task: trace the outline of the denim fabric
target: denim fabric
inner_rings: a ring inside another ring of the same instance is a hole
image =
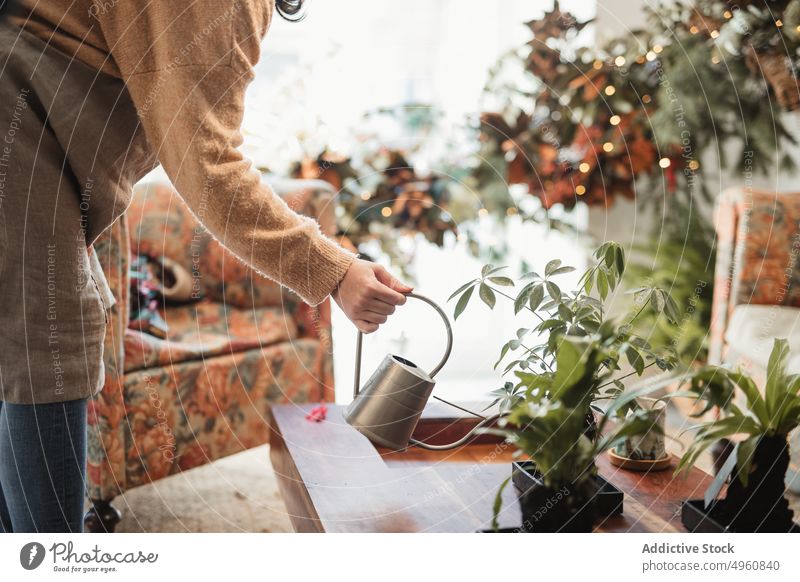
[[[53,403],[29,405],[0,402],[0,532],[49,532],[53,533],[82,532],[85,486],[87,411],[87,399]]]

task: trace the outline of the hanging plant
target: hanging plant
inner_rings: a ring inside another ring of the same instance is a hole
[[[487,100],[499,105],[481,116],[482,160],[504,159],[504,173],[492,179],[523,185],[548,209],[559,204],[570,210],[579,202],[594,206],[610,206],[618,198],[664,200],[663,194],[706,195],[699,174],[701,153],[732,139],[742,140],[755,169],[767,169],[782,140],[795,141],[773,112],[796,107],[792,99],[798,99],[794,64],[800,27],[797,2],[770,2],[760,8],[721,2],[703,1],[691,4],[683,2],[649,11],[650,27],[611,41],[601,49],[585,46],[582,32],[589,24],[560,9],[558,2],[540,19],[527,23],[533,39],[508,55],[496,68],[487,89]],[[503,72],[513,62],[524,72],[516,82],[504,81]],[[766,17],[775,4],[789,25]],[[733,27],[747,23],[746,35],[733,36]],[[492,172],[476,171],[485,184],[492,178]]]
[[[658,87],[657,65],[643,58],[630,64],[624,54],[624,46],[616,47],[616,54],[594,51],[581,45],[581,32],[590,22],[580,22],[570,13],[561,11],[556,1],[554,8],[541,19],[527,23],[533,37],[525,46],[506,57],[521,62],[531,90],[490,84],[488,91],[506,104],[502,111],[484,113],[481,118],[481,137],[484,144],[483,156],[488,157],[495,151],[502,152],[506,163],[505,180],[510,184],[525,184],[547,209],[559,204],[571,209],[579,201],[592,205],[611,205],[616,197],[635,198],[635,179],[644,175],[655,175],[669,167],[669,187],[675,188],[674,173],[682,164],[678,150],[659,151],[648,122],[654,106],[653,97]]]
[[[401,259],[397,241],[404,236],[413,237],[420,235],[437,246],[444,246],[446,232],[457,234],[456,224],[447,210],[450,197],[448,180],[436,175],[421,175],[406,158],[404,152],[382,148],[362,158],[363,167],[356,171],[350,159],[324,152],[315,159],[308,158],[295,165],[293,177],[325,180],[338,190],[337,217],[338,235],[345,245],[368,255],[367,242],[378,241],[382,250],[402,268],[407,261]]]

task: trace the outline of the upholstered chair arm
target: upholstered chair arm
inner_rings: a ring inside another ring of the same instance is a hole
[[[750,304],[800,306],[800,271],[798,267],[798,256],[800,252],[800,193],[779,193],[737,188],[723,192],[716,212],[717,252],[710,349],[710,361],[719,363],[724,355],[724,336],[731,313],[737,305]]]

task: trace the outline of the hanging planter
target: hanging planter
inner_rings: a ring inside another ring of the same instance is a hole
[[[800,105],[800,88],[797,78],[794,73],[792,61],[783,51],[758,55],[754,50],[748,50],[746,54],[746,63],[754,74],[761,74],[769,84],[779,105],[787,111],[797,110]]]

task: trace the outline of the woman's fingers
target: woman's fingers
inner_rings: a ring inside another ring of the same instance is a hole
[[[354,323],[358,330],[363,333],[367,334],[375,332],[378,328],[378,324],[369,322],[362,320],[354,320],[353,324]]]
[[[368,290],[369,300],[378,300],[393,305],[402,305],[405,303],[406,299],[405,295],[394,290],[378,281]]]
[[[374,272],[379,282],[402,294],[408,293],[413,291],[413,287],[409,286],[397,279],[382,267],[380,267]]]
[[[358,313],[358,318],[362,320],[370,323],[381,324],[387,322],[387,315],[374,312],[372,311],[366,310]]]
[[[354,260],[333,294],[333,299],[362,333],[371,333],[377,330],[378,326],[387,321],[387,317],[395,312],[395,306],[404,304],[406,300],[405,294],[413,289],[392,277],[383,267],[361,260]]]
[[[375,299],[368,301],[365,309],[371,311],[381,314],[386,315],[390,315],[394,313],[396,309],[394,305]]]
[[[374,265],[373,270],[376,284],[371,286],[370,290],[372,297],[381,301],[394,305],[403,305],[406,300],[404,293],[412,292],[413,288],[402,283],[380,266]]]

